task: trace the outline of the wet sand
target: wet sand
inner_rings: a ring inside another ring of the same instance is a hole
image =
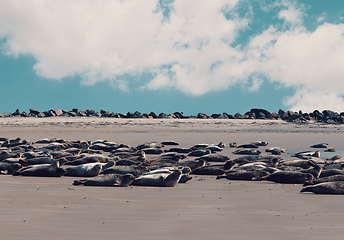
[[[42,178],[0,175],[0,222],[3,239],[116,239],[120,238],[133,239],[321,239],[341,239],[344,232],[344,211],[343,196],[326,195],[300,194],[301,185],[276,184],[264,181],[260,182],[217,180],[213,177],[196,176],[185,184],[178,184],[175,188],[143,187],[115,188],[72,186],[75,177],[49,178]],[[171,140],[178,141],[182,147],[190,147],[197,143],[216,143],[223,141],[228,146],[228,142],[247,143],[258,140],[269,141],[268,147],[279,146],[289,151],[281,157],[288,158],[293,152],[308,150],[311,144],[327,142],[338,150],[333,156],[344,150],[344,126],[316,124],[296,125],[279,121],[235,120],[135,120],[86,118],[16,119],[0,119],[0,137],[19,137],[33,141],[43,138],[63,138],[67,140],[90,140],[105,139],[134,146],[145,142]],[[232,153],[233,149],[227,147],[221,154],[236,158]]]

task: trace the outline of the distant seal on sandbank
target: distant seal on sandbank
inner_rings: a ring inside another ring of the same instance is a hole
[[[103,175],[99,175],[99,176],[87,179],[79,180],[74,180],[73,185],[95,186],[100,186],[119,187],[125,187],[129,186],[135,179],[135,178],[136,177],[131,174],[127,174],[123,175],[119,174],[107,174]]]
[[[332,182],[326,182],[317,184],[312,186],[305,187],[299,192],[312,192],[316,194],[344,194],[344,181],[336,181]]]
[[[141,186],[148,186],[167,187],[174,187],[179,181],[181,177],[182,173],[180,170],[176,170],[169,174],[153,174],[141,176],[137,178],[133,181],[132,185]]]

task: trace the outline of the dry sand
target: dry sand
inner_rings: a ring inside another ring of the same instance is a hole
[[[142,187],[115,188],[72,186],[75,177],[49,178],[42,178],[0,175],[0,215],[1,239],[194,239],[343,239],[344,229],[344,217],[343,196],[327,195],[300,194],[301,185],[286,185],[267,182],[231,181],[224,179],[217,180],[213,177],[196,176],[185,184],[180,184],[173,188]],[[190,147],[197,143],[236,142],[240,144],[258,140],[269,141],[268,147],[277,146],[285,148],[289,151],[282,157],[287,158],[294,152],[308,150],[311,144],[326,142],[337,148],[338,152],[344,151],[344,126],[340,125],[309,124],[299,125],[290,124],[280,121],[232,120],[136,120],[85,118],[60,118],[38,119],[11,118],[0,120],[0,137],[19,137],[33,141],[43,138],[63,138],[67,140],[92,140],[103,139],[131,145],[152,141],[174,140],[179,142],[182,147]],[[231,148],[227,148],[221,153],[235,159]]]

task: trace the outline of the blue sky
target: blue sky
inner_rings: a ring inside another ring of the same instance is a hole
[[[0,73],[1,93],[0,112],[27,111],[31,108],[39,110],[58,109],[102,109],[124,113],[131,111],[167,113],[178,111],[188,114],[205,113],[244,113],[252,108],[262,108],[276,112],[279,108],[308,111],[330,109],[344,112],[344,18],[344,1],[339,0],[325,1],[321,0],[295,1],[221,0],[215,1],[187,0],[174,0],[80,1],[14,1],[0,1]]]

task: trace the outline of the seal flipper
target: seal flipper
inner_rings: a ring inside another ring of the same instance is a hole
[[[226,178],[227,175],[225,174],[221,175],[219,175],[215,178],[217,179]]]
[[[82,180],[75,180],[73,183],[73,185],[84,185],[84,183],[88,180],[84,179]]]

